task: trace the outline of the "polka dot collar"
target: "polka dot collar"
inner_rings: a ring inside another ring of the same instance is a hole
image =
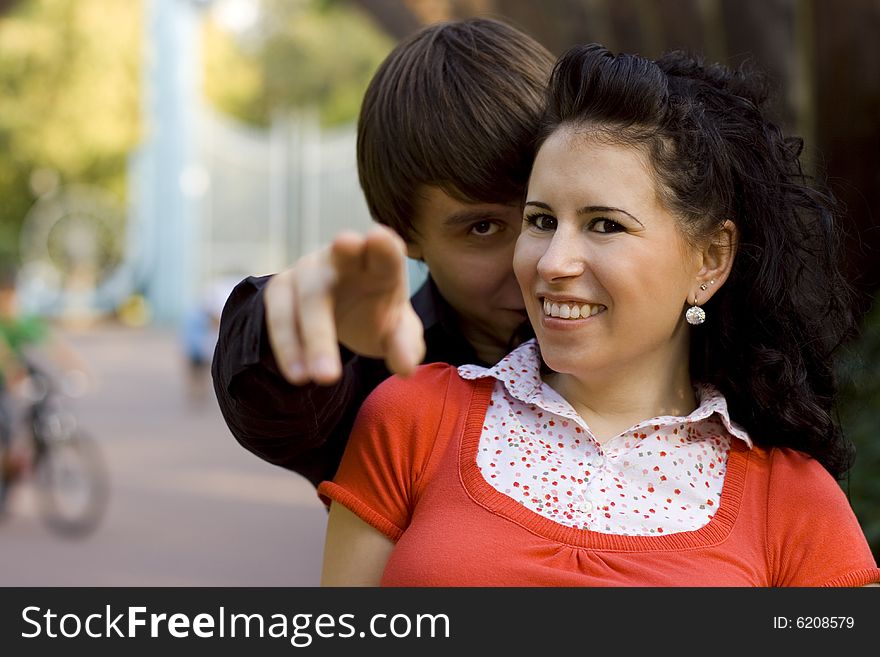
[[[542,362],[537,341],[533,339],[524,343],[490,368],[471,364],[459,366],[458,373],[463,379],[472,380],[491,377],[501,382],[511,396],[527,404],[534,404],[545,410],[568,418],[587,428],[582,419],[565,399],[541,380],[540,372]],[[754,445],[746,430],[730,419],[726,399],[718,389],[709,384],[697,384],[694,391],[699,406],[686,417],[674,416],[663,416],[646,419],[623,433],[629,434],[646,425],[691,424],[703,421],[716,414],[730,435],[743,441],[750,449]]]

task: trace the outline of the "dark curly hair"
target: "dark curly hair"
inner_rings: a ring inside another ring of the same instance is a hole
[[[609,143],[637,145],[649,153],[663,201],[679,219],[685,236],[696,242],[709,238],[728,218],[738,227],[738,246],[730,278],[705,306],[710,321],[691,332],[691,373],[694,380],[711,383],[725,395],[732,418],[749,432],[758,444],[792,447],[814,457],[838,480],[851,467],[855,451],[837,422],[833,408],[837,390],[832,355],[854,331],[853,293],[841,270],[841,228],[835,220],[833,199],[804,175],[799,159],[803,140],[787,136],[767,118],[768,82],[760,73],[704,64],[698,57],[675,51],[653,61],[630,54],[615,55],[593,43],[571,49],[555,64],[537,146],[562,125],[584,131]]]

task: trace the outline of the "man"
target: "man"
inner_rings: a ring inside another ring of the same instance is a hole
[[[0,512],[3,508],[10,483],[26,466],[26,459],[20,450],[16,450],[13,445],[14,429],[12,398],[9,389],[14,382],[25,374],[23,358],[26,348],[46,342],[48,335],[48,327],[43,320],[36,317],[22,314],[19,307],[19,300],[16,288],[16,268],[10,264],[0,262]]]
[[[474,19],[427,27],[399,45],[380,66],[365,95],[358,126],[358,170],[371,215],[382,225],[367,235],[342,234],[326,248],[309,255],[276,276],[246,279],[233,290],[224,310],[212,367],[215,389],[223,416],[238,441],[261,458],[303,474],[315,485],[334,475],[359,407],[368,394],[392,372],[408,374],[421,362],[494,364],[521,338],[527,325],[522,298],[511,267],[513,250],[521,225],[521,205],[531,162],[531,143],[537,133],[545,86],[554,60],[550,53],[530,37],[494,19]],[[424,261],[430,272],[429,280],[410,300],[406,298],[405,255]]]

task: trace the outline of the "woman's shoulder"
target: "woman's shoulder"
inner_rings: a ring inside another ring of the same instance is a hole
[[[773,446],[757,443],[749,450],[745,450],[748,454],[749,470],[758,472],[776,484],[797,483],[802,483],[806,481],[821,482],[837,485],[835,480],[819,461],[805,452],[789,447]]]
[[[768,464],[775,478],[794,478],[800,480],[806,479],[835,482],[833,478],[818,460],[806,453],[790,447],[773,447],[765,450],[767,454]]]
[[[364,496],[375,494],[376,500],[394,500],[400,503],[394,517],[403,518],[416,492],[417,482],[422,481],[438,444],[444,444],[454,434],[454,424],[462,417],[466,416],[472,397],[468,392],[473,382],[462,380],[453,365],[435,364],[421,366],[409,377],[395,375],[381,383],[369,396],[359,411],[335,481],[352,489],[362,491]],[[378,501],[372,508],[380,508]]]
[[[805,453],[791,448],[773,447],[760,450],[766,455],[766,496],[759,500],[763,509],[765,533],[775,586],[856,586],[876,581],[877,570],[862,529],[841,486],[819,461]]]
[[[367,403],[405,403],[409,408],[417,409],[420,403],[434,403],[450,394],[463,392],[472,387],[473,382],[459,378],[456,366],[444,363],[431,363],[418,366],[410,376],[393,375],[381,383],[368,398]]]
[[[417,427],[422,431],[428,431],[429,427],[438,425],[444,413],[461,412],[468,406],[475,383],[458,377],[457,367],[443,363],[432,363],[419,366],[410,376],[393,375],[384,381],[370,393],[359,411],[360,423],[368,422],[373,425],[393,425],[402,430]]]
[[[749,456],[749,469],[752,474],[760,477],[763,481],[770,503],[795,508],[809,507],[813,509],[824,507],[828,510],[849,506],[845,494],[837,481],[818,460],[806,453],[789,447],[767,446],[754,446]]]

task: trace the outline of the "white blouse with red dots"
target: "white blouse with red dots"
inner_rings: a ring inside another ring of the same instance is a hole
[[[712,386],[698,385],[694,388],[699,407],[686,417],[664,416],[647,419],[600,445],[587,425],[566,400],[540,378],[541,358],[536,341],[530,340],[490,368],[467,364],[457,369],[463,379],[494,377],[496,381],[481,434],[477,463],[485,480],[495,489],[542,516],[566,526],[604,533],[624,535],[658,535],[697,530],[709,522],[718,508],[725,476],[727,459],[731,439],[743,440],[751,449],[752,443],[747,433],[729,419],[725,397]]]

